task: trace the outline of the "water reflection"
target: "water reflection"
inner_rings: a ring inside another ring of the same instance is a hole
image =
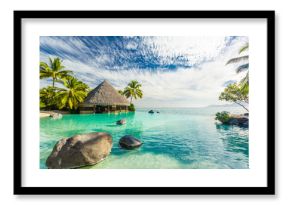
[[[192,110],[188,109],[180,110],[180,114],[173,114],[170,108],[167,113],[165,109],[161,110],[160,114],[149,115],[147,111],[133,113],[111,114],[81,115],[65,115],[61,120],[53,121],[48,118],[41,120],[41,134],[40,148],[41,156],[40,158],[41,168],[45,168],[45,161],[52,149],[54,145],[59,139],[72,136],[76,134],[92,132],[107,132],[111,134],[113,138],[113,147],[110,156],[101,164],[95,168],[201,168],[232,168],[241,169],[248,168],[248,129],[225,125],[215,124],[214,118],[214,114],[208,115],[208,110],[203,114],[199,114],[201,111]],[[125,150],[120,148],[118,143],[120,138],[125,135],[132,135],[140,140],[144,143],[139,149],[133,150]],[[121,119],[126,119],[127,123],[123,125],[116,125],[116,121]]]
[[[224,145],[224,149],[229,152],[234,153],[240,153],[248,157],[249,155],[248,136],[248,128],[244,128],[236,126],[219,124],[216,124],[216,128],[220,134],[222,136],[220,137]]]

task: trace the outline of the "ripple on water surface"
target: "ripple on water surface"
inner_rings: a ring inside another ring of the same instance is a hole
[[[46,168],[45,161],[52,150],[55,143],[62,138],[72,136],[78,134],[92,132],[109,132],[113,137],[113,146],[111,154],[105,160],[98,164],[87,168],[99,169],[102,168],[143,168],[160,169],[165,168],[176,169],[180,168],[189,169],[197,169],[234,168],[241,169],[248,168],[248,160],[249,156],[248,145],[248,129],[231,126],[217,125],[214,119],[214,113],[222,110],[215,110],[211,108],[204,109],[190,109],[160,109],[160,114],[148,114],[146,110],[134,113],[112,114],[70,115],[64,115],[62,119],[58,120],[54,120],[50,118],[44,118],[40,120],[40,168]],[[119,138],[127,134],[133,135],[144,143],[139,149],[130,151],[121,149],[118,145]],[[120,126],[116,125],[116,121],[126,117],[127,124]]]

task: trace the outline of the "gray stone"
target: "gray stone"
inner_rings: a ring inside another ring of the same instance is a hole
[[[122,125],[126,124],[126,119],[122,119],[120,120],[119,120],[115,123],[118,125]]]
[[[122,137],[119,141],[120,148],[121,147],[125,149],[134,149],[140,147],[143,143],[141,141],[134,137],[130,135],[126,135]]]
[[[248,128],[249,124],[249,120],[248,116],[240,115],[230,115],[230,117],[228,121],[223,124],[234,125],[242,127]]]
[[[62,114],[58,113],[53,113],[49,115],[51,116],[49,117],[52,117],[52,119],[61,119],[62,118]]]
[[[96,132],[92,133],[84,134],[74,136],[69,138],[65,138],[58,141],[54,147],[50,155],[47,159],[46,164],[49,169],[62,169],[75,168],[84,166],[89,165],[93,165],[103,160],[110,154],[112,146],[112,137],[110,134],[102,132]]]

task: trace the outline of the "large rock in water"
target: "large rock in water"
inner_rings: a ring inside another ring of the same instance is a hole
[[[249,117],[244,115],[236,115],[232,114],[232,116],[231,114],[227,122],[226,122],[223,124],[234,125],[242,127],[247,128],[249,127]]]
[[[80,135],[76,135],[72,137],[59,140],[54,147],[51,153],[46,162],[46,166],[51,169],[64,169],[81,167],[83,166],[96,164],[104,159],[110,154],[112,146],[112,137],[110,134],[102,132],[95,132],[93,133],[84,134]]]
[[[52,119],[61,119],[62,118],[62,114],[58,113],[53,113],[49,115],[51,116],[49,117],[52,117]]]
[[[115,123],[118,125],[122,125],[126,124],[126,119],[122,119],[120,120],[119,120]]]
[[[130,135],[126,135],[120,139],[119,142],[120,147],[127,149],[134,149],[141,146],[143,143],[141,141],[134,137]]]
[[[142,144],[142,142],[136,138],[130,135],[126,135],[124,136],[119,140],[119,144],[122,148],[129,149],[134,149],[140,147]]]

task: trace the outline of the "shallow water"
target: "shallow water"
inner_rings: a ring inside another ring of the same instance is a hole
[[[98,169],[103,168],[164,168],[209,169],[213,168],[224,169],[242,169],[249,168],[248,129],[232,126],[218,125],[214,119],[216,112],[226,110],[237,113],[244,112],[239,108],[223,107],[210,107],[206,108],[159,108],[160,113],[149,114],[147,109],[140,109],[134,113],[110,114],[70,115],[63,115],[63,118],[59,120],[54,120],[50,118],[41,118],[40,123],[40,168],[46,168],[45,161],[57,141],[62,138],[71,136],[82,133],[97,132],[109,132],[113,138],[113,146],[111,154],[103,161],[96,165],[84,168]],[[127,150],[121,149],[118,145],[118,140],[123,136],[128,134],[133,135],[144,143],[141,147],[135,150]],[[126,117],[127,125],[117,126],[115,121]]]

